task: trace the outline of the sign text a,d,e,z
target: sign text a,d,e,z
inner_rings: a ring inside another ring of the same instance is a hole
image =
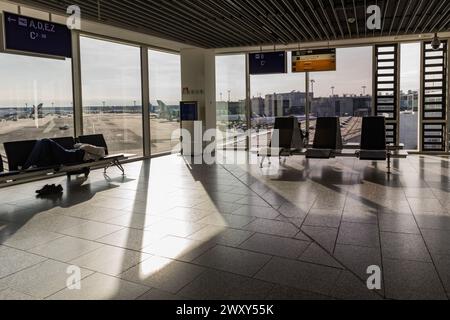
[[[33,28],[33,29],[41,31],[50,32],[54,33],[55,31],[55,25],[51,23],[45,23],[37,21],[37,22],[33,20],[30,19],[29,22],[29,28]]]

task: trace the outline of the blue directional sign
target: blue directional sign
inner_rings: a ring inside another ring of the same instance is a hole
[[[68,26],[47,21],[19,15],[10,13],[4,12],[4,23],[5,45],[5,49],[10,50],[21,51],[39,54],[72,58],[72,53],[71,31],[66,27]]]
[[[249,70],[251,75],[276,74],[281,73],[287,73],[287,55],[285,51],[281,51],[279,52],[265,52],[253,53],[249,54]]]

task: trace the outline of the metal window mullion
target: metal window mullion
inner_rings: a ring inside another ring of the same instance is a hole
[[[150,102],[150,94],[149,71],[149,54],[147,46],[141,46],[141,80],[142,102],[142,109],[143,137],[143,145],[144,157],[148,158],[151,157],[151,139],[150,116],[150,108],[149,110]]]
[[[420,153],[424,153],[424,133],[425,133],[424,129],[425,107],[425,90],[424,92],[425,85],[424,81],[425,77],[425,43],[423,40],[421,43],[420,74],[421,72],[420,79],[420,102],[421,100],[420,110],[419,115],[420,113],[419,128],[419,133],[420,131],[419,138],[419,149]]]
[[[377,97],[378,93],[377,86],[378,73],[377,54],[377,48],[374,44],[372,47],[373,48],[372,53],[373,64],[372,65],[372,116],[376,116],[377,112],[377,102],[378,98]]]
[[[445,131],[446,129],[445,140],[446,138],[445,145],[445,151],[448,152],[450,151],[450,114],[449,116],[450,110],[450,79],[450,75],[449,70],[450,62],[449,47],[450,39],[445,39],[447,43],[445,47],[446,63],[445,69],[446,73],[443,78],[444,79],[446,80],[446,109],[445,107],[446,115],[446,126]]]
[[[396,134],[396,143],[399,144],[400,142],[400,113],[401,95],[400,91],[401,69],[401,47],[398,43],[395,45],[396,49],[396,63],[395,67],[396,71],[396,80],[395,78],[396,83],[395,88],[396,92],[395,93],[397,101],[396,102],[396,121],[397,125]]]
[[[73,105],[74,136],[77,137],[83,135],[83,114],[82,91],[82,85],[81,62],[80,37],[80,33],[77,31],[72,31],[72,83]]]
[[[246,100],[245,104],[246,110],[247,130],[246,145],[245,147],[247,151],[251,150],[252,128],[252,122],[251,115],[252,117],[251,106],[251,83],[249,65],[249,56],[247,53],[245,56],[246,82]]]

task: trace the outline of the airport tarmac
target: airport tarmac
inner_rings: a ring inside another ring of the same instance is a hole
[[[141,156],[143,147],[142,132],[142,117],[138,114],[89,114],[85,116],[84,130],[85,134],[103,133],[107,142],[111,153],[129,153]],[[73,136],[73,118],[68,116],[59,117],[57,116],[47,116],[38,120],[28,119],[19,119],[16,121],[0,121],[0,152],[4,155],[3,142],[72,136]],[[172,132],[179,128],[179,122],[160,119],[151,119],[152,145],[152,153],[157,154],[171,151],[175,144],[171,142]]]

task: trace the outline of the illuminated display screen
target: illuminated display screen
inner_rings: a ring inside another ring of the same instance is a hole
[[[4,25],[5,49],[10,50],[62,57],[70,58],[72,55],[71,31],[64,25],[20,15],[4,12]]]
[[[251,75],[276,74],[283,73],[287,73],[287,55],[285,51],[281,51],[279,52],[265,52],[253,53],[249,54],[249,71]]]
[[[336,61],[336,49],[320,49],[316,50],[308,50],[292,51],[292,72],[308,72],[331,71],[336,71],[337,64]]]

